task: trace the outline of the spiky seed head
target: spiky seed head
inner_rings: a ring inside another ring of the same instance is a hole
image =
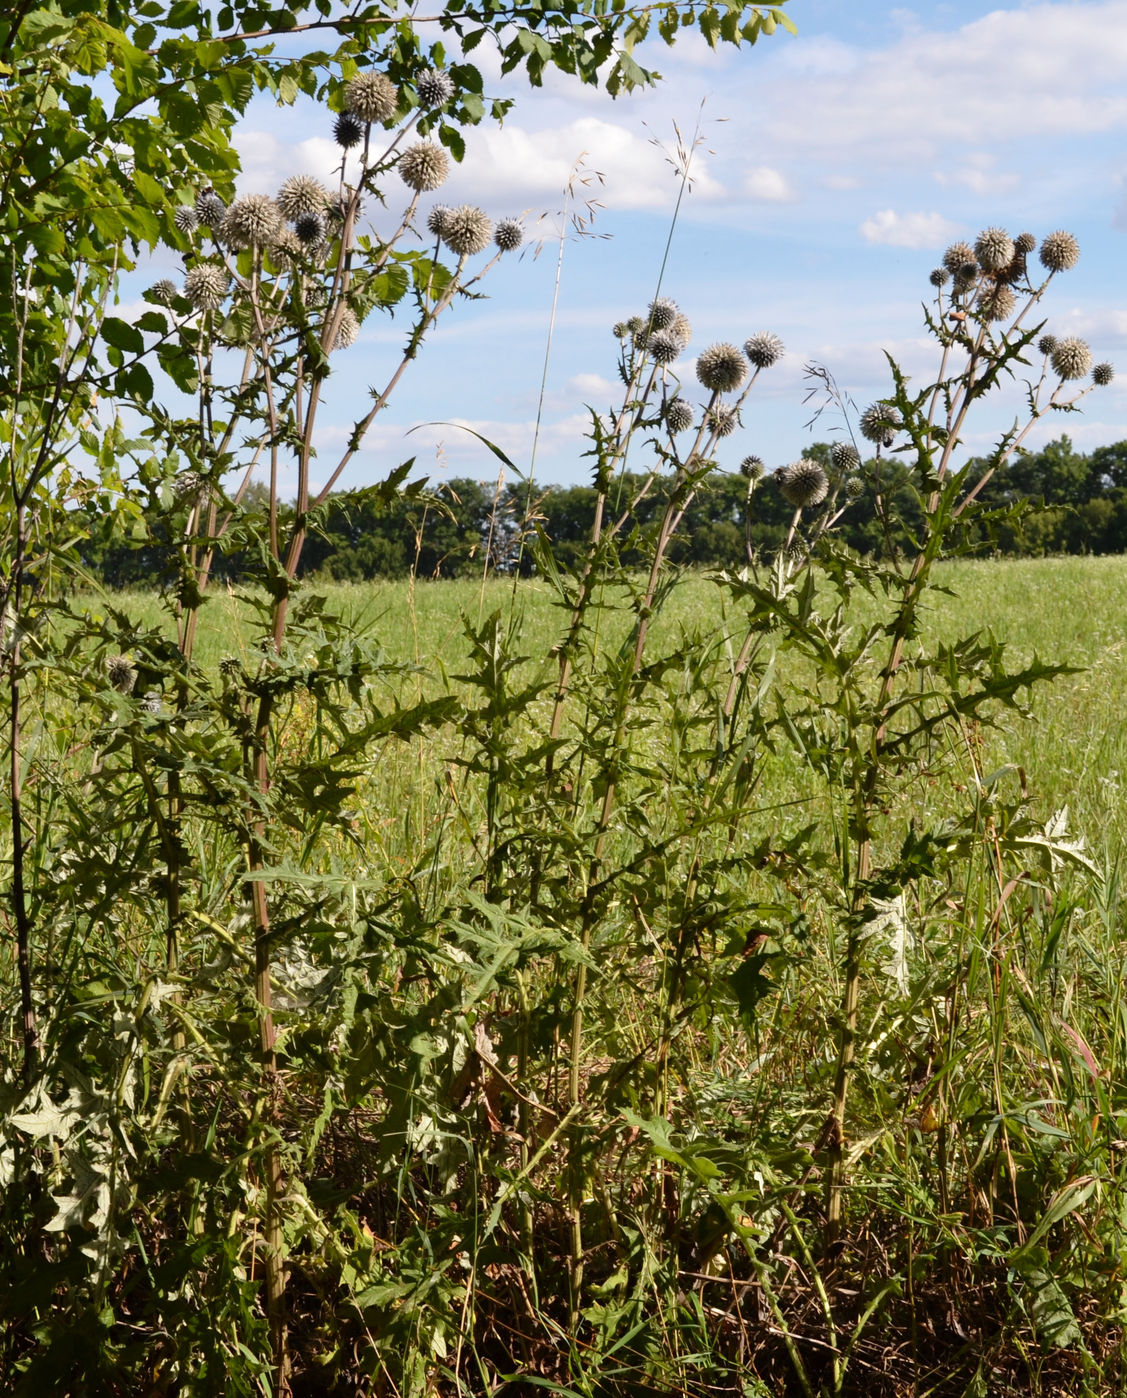
[[[851,499],[857,499],[864,493],[864,481],[859,475],[851,475],[844,480],[843,487],[844,491],[847,497]]]
[[[169,306],[178,294],[178,290],[174,282],[168,279],[160,279],[148,291],[149,299],[161,305]]]
[[[942,264],[952,275],[956,275],[963,265],[974,261],[974,250],[967,242],[959,241],[949,246],[943,255]]]
[[[797,508],[811,508],[823,502],[828,494],[828,477],[822,465],[811,458],[803,458],[777,473],[778,482],[785,499]]]
[[[517,219],[506,218],[498,221],[494,229],[493,240],[497,248],[502,252],[514,251],[521,246],[524,236],[524,229]]]
[[[974,253],[979,266],[986,271],[996,271],[1008,265],[1013,259],[1015,250],[1014,243],[1003,229],[996,227],[990,227],[981,232],[975,242]]]
[[[228,209],[217,232],[220,239],[235,250],[262,247],[272,242],[281,230],[281,212],[272,198],[262,194],[250,194],[236,199]]]
[[[182,233],[189,235],[195,233],[199,226],[200,220],[194,206],[180,206],[175,209],[173,217],[175,227]]]
[[[226,655],[220,658],[218,667],[221,675],[226,678],[236,678],[242,673],[243,667],[241,658],[231,655]]]
[[[446,226],[454,211],[450,206],[439,204],[430,209],[426,223],[429,232],[439,239],[443,238]]]
[[[284,217],[292,221],[312,214],[323,215],[332,197],[323,184],[313,176],[301,174],[287,178],[282,185],[277,196],[277,204]]]
[[[225,268],[215,263],[202,263],[190,269],[186,274],[183,287],[183,295],[195,310],[215,310],[221,305],[230,284],[230,278]]]
[[[300,242],[308,247],[316,247],[325,241],[327,228],[325,217],[320,213],[313,212],[300,215],[294,221],[294,231]]]
[[[708,429],[718,438],[726,438],[734,432],[738,424],[738,416],[734,409],[715,407],[709,413],[707,419]]]
[[[492,223],[480,208],[465,204],[451,211],[441,236],[451,251],[460,256],[477,255],[488,246],[492,237]]]
[[[1059,341],[1051,356],[1052,367],[1062,380],[1074,380],[1086,377],[1092,366],[1091,352],[1085,341],[1076,337],[1068,337]]]
[[[932,270],[929,276],[929,280],[932,286],[939,288],[946,284],[950,277],[950,272],[946,268],[941,266]]]
[[[953,289],[956,294],[963,294],[972,289],[978,282],[980,271],[978,264],[972,261],[963,264],[957,268],[953,275]]]
[[[455,88],[453,80],[446,72],[431,69],[421,72],[416,79],[416,90],[420,107],[441,107],[454,96]]]
[[[123,694],[131,693],[136,683],[137,677],[137,672],[129,657],[121,654],[108,657],[105,663],[107,675],[109,682],[114,689]]]
[[[1046,236],[1041,245],[1039,254],[1042,264],[1051,272],[1070,270],[1076,265],[1080,253],[1079,244],[1072,234],[1063,230],[1058,230]]]
[[[878,401],[867,408],[860,417],[859,426],[862,435],[868,440],[880,445],[889,446],[896,432],[902,425],[902,419],[894,405],[886,402]]]
[[[1040,337],[1037,343],[1037,348],[1040,353],[1046,356],[1050,356],[1056,349],[1058,344],[1058,340],[1056,336],[1048,333]]]
[[[620,340],[624,340],[630,337],[630,331],[628,325],[624,322],[616,322],[612,328],[612,333],[614,337]]]
[[[758,369],[769,368],[779,361],[784,352],[784,345],[780,338],[771,332],[761,331],[748,338],[744,344],[744,353],[751,364]]]
[[[635,337],[643,336],[646,330],[646,323],[641,316],[631,316],[626,323],[629,332]]]
[[[697,359],[696,372],[698,380],[703,387],[713,392],[731,392],[737,390],[745,380],[747,373],[747,364],[741,351],[734,345],[723,341],[705,349]]]
[[[394,117],[399,104],[399,93],[394,84],[385,74],[377,71],[368,71],[355,76],[346,83],[344,94],[344,105],[359,121],[367,123],[382,123]]]
[[[650,335],[648,339],[648,350],[652,360],[657,364],[664,366],[673,363],[680,355],[682,347],[680,341],[668,330],[661,330]]]
[[[1007,321],[1013,315],[1016,304],[1014,294],[1007,284],[999,282],[983,289],[978,298],[978,310],[986,321],[991,322]]]
[[[671,328],[675,321],[679,312],[676,302],[669,298],[659,297],[650,303],[647,319],[648,325],[655,331],[662,331]]]
[[[288,270],[293,266],[295,259],[300,259],[307,255],[309,250],[295,232],[287,228],[282,228],[270,243],[268,251],[273,262],[281,269]]]
[[[762,459],[754,455],[749,455],[740,462],[740,474],[753,485],[761,480],[765,473],[765,465]]]
[[[1093,384],[1097,386],[1106,386],[1111,383],[1114,377],[1114,368],[1109,362],[1101,362],[1093,367],[1091,373]]]
[[[838,441],[831,446],[830,455],[832,465],[838,472],[855,471],[861,466],[860,455],[856,447],[851,443]]]
[[[360,325],[355,313],[346,306],[341,309],[337,329],[326,349],[330,352],[337,349],[347,348],[355,342],[359,333]]]
[[[638,350],[643,350],[647,347],[650,337],[650,330],[643,324],[641,327],[633,331],[633,341],[634,347]]]
[[[205,497],[207,492],[207,482],[197,471],[187,470],[174,477],[171,486],[173,495],[178,504],[189,507],[193,507]]]
[[[195,210],[199,223],[214,228],[221,223],[226,213],[226,206],[222,199],[209,186],[196,197]]]
[[[400,156],[396,169],[407,186],[419,192],[437,190],[446,180],[449,173],[449,160],[442,148],[430,142],[419,142],[407,147]]]
[[[669,401],[665,408],[664,416],[667,427],[672,435],[677,435],[690,429],[693,424],[693,409],[687,400],[679,397]]]
[[[1014,240],[1015,249],[1020,254],[1027,255],[1035,249],[1036,245],[1036,238],[1032,233],[1026,232],[1021,232]]]
[[[690,343],[692,336],[692,326],[687,316],[679,312],[670,328],[670,332],[677,338],[683,349]]]
[[[334,139],[341,148],[347,150],[353,148],[363,140],[364,132],[364,127],[359,118],[350,111],[346,110],[337,116],[333,128]]]

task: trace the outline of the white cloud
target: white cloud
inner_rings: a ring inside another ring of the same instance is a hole
[[[929,213],[918,212],[901,214],[889,209],[878,212],[860,225],[860,231],[865,240],[870,243],[918,249],[923,248],[940,247],[951,241],[960,230],[959,226],[935,212]]]
[[[949,171],[935,171],[934,178],[943,187],[963,186],[978,194],[990,196],[999,196],[1011,193],[1021,185],[1021,177],[1015,173],[1001,173],[996,170],[997,158],[989,152],[979,151],[966,155],[961,169]]]
[[[850,191],[860,188],[861,182],[858,177],[841,174],[830,174],[824,178],[822,182],[825,187],[835,191]]]
[[[797,194],[784,175],[778,170],[765,166],[759,166],[748,171],[744,180],[744,189],[750,197],[761,201],[781,203],[792,202],[798,198]]]

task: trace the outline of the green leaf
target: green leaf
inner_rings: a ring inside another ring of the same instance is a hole
[[[128,354],[138,355],[144,352],[145,345],[143,336],[136,326],[116,317],[106,317],[102,324],[101,334],[106,343]]]

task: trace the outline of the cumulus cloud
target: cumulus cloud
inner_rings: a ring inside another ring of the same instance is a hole
[[[758,166],[748,171],[744,180],[744,190],[751,198],[766,202],[785,203],[792,202],[798,198],[797,193],[783,174],[778,170],[765,166]]]
[[[860,225],[860,232],[868,243],[919,249],[943,246],[948,243],[961,231],[959,226],[935,212],[928,213],[918,212],[900,214],[891,209],[878,212]]]

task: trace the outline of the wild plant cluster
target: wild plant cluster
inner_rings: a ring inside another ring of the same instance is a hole
[[[1021,774],[981,768],[982,731],[1059,668],[1036,660],[1014,667],[990,635],[928,640],[923,615],[961,521],[991,522],[979,492],[1037,420],[1111,378],[1078,340],[1047,337],[1035,314],[1052,279],[1078,256],[1068,233],[1036,241],[992,229],[947,251],[927,316],[940,355],[935,380],[918,390],[893,366],[890,393],[856,418],[828,372],[815,372],[841,435],[829,467],[807,458],[772,473],[745,457],[746,495],[778,490],[794,513],[782,547],[714,580],[724,627],[662,627],[679,582],[669,546],[784,347],[769,330],[700,348],[688,378],[689,320],[666,295],[615,327],[622,400],[590,423],[596,517],[583,560],[565,569],[531,516],[524,535],[559,618],[550,646],[531,651],[519,587],[506,608],[465,621],[466,670],[452,677],[387,662],[378,621],[358,626],[297,580],[301,553],[331,490],[435,324],[523,234],[471,207],[422,206],[448,169],[443,148],[416,135],[455,93],[446,73],[426,68],[409,89],[373,70],[340,90],[338,188],[296,174],[273,197],[181,191],[168,237],[184,256],[183,280],[157,284],[140,322],[98,321],[119,376],[155,357],[193,407],[177,414],[139,390],[140,433],[82,422],[78,442],[123,473],[113,522],[164,553],[166,624],[141,626],[123,601],[82,597],[72,576],[36,572],[32,530],[21,522],[4,602],[13,970],[5,981],[6,1067],[0,1138],[4,1372],[11,1392],[400,1394],[883,1393],[931,1393],[1108,1392],[1121,1380],[1122,1190],[1117,1063],[1124,1026],[1115,969],[1077,950],[1100,916],[1115,926],[1113,893],[1059,814],[1032,810]],[[312,485],[315,427],[334,358],[390,307],[412,308],[405,344],[318,490]],[[836,541],[835,528],[893,451],[910,466],[925,521],[913,553],[865,561]],[[1027,410],[971,485],[954,460],[974,402],[1029,369]],[[215,547],[231,536],[257,561],[257,579],[238,591],[242,643],[205,662]],[[637,499],[662,481],[666,505],[650,529],[634,527]],[[405,205],[380,232],[362,232],[362,207],[395,202]],[[405,462],[372,492],[419,491]],[[282,522],[280,490],[293,471],[296,507]]]

